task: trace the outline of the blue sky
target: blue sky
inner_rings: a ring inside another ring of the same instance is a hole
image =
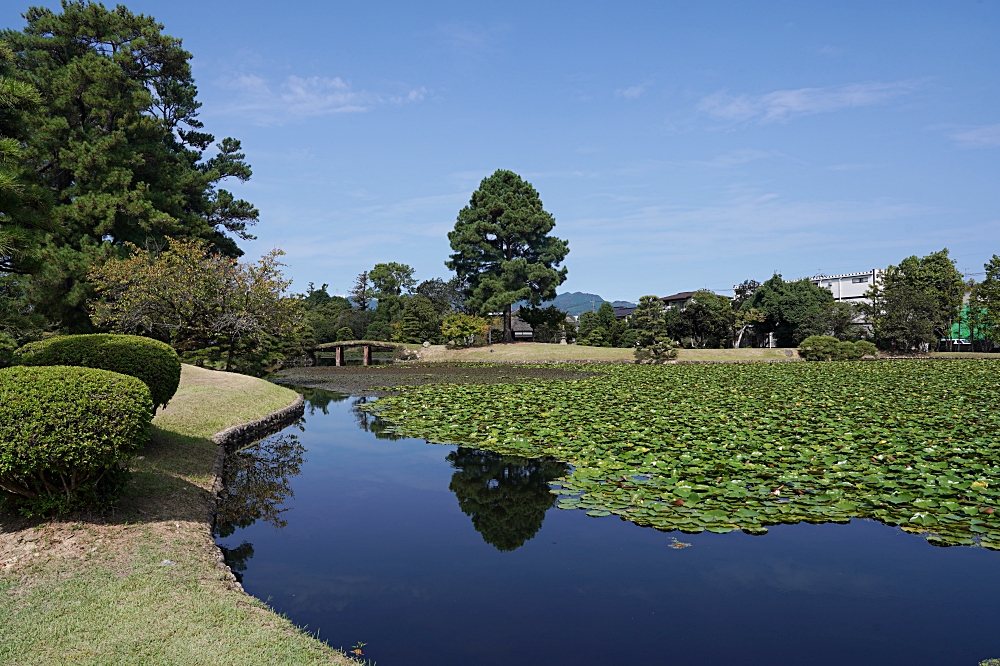
[[[447,277],[448,231],[480,180],[498,168],[513,169],[535,185],[557,222],[556,234],[570,242],[569,278],[559,291],[590,291],[614,300],[707,287],[722,292],[746,278],[765,279],[777,269],[785,278],[871,269],[948,246],[961,269],[975,273],[1000,246],[1000,3],[993,0],[928,3],[522,3],[150,2],[127,2],[131,9],[153,15],[191,51],[207,130],[242,140],[255,175],[248,184],[231,188],[260,207],[259,240],[243,245],[252,258],[276,246],[283,248],[297,291],[313,281],[344,293],[357,273],[385,260],[414,265],[418,278]],[[8,1],[0,12],[0,24],[21,28],[20,7]]]

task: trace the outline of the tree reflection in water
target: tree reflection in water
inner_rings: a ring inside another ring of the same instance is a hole
[[[309,415],[314,415],[317,409],[325,415],[329,414],[328,409],[328,405],[332,402],[343,402],[351,396],[337,392],[316,388],[295,387],[295,389],[303,395]]]
[[[473,525],[486,542],[503,552],[517,549],[534,536],[542,526],[545,512],[555,504],[558,497],[550,492],[549,483],[568,473],[568,465],[556,461],[506,456],[474,449],[460,447],[446,458],[455,470],[449,488],[455,493],[461,510],[472,518]]]
[[[403,437],[394,433],[386,423],[378,417],[366,411],[363,411],[362,407],[375,401],[375,398],[360,397],[352,399],[352,410],[358,427],[365,431],[373,434],[378,439],[390,440],[394,441],[402,439]]]
[[[549,460],[523,458],[460,447],[446,458],[455,470],[449,486],[458,499],[461,510],[472,518],[473,525],[485,541],[501,551],[514,551],[537,533],[543,523],[545,512],[555,504],[557,497],[550,492],[549,483],[569,472],[566,464]],[[282,433],[227,456],[223,475],[224,487],[220,494],[214,529],[216,538],[230,537],[239,528],[245,528],[261,520],[280,529],[287,524],[282,515],[287,509],[281,505],[292,496],[291,479],[301,472],[305,449],[295,434]],[[359,427],[379,439],[402,440],[381,419],[360,409],[374,399],[352,398],[352,413]],[[220,544],[226,563],[240,582],[254,551],[251,543],[243,541],[239,546],[228,548]],[[349,399],[346,395],[321,389],[299,389],[306,399],[308,412],[313,415],[316,410],[328,415],[328,404]]]
[[[245,528],[260,519],[280,529],[288,523],[280,516],[288,508],[281,508],[282,503],[294,494],[291,488],[291,478],[301,473],[305,450],[295,434],[280,434],[226,456],[223,477],[224,485],[219,497],[214,528],[214,536],[223,538],[232,535],[237,528]],[[241,572],[246,570],[246,561],[253,556],[252,544],[245,541],[239,546],[231,549],[220,545],[227,565],[232,569],[238,580],[242,580]]]

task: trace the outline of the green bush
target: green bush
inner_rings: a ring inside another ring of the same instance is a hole
[[[848,341],[842,341],[837,343],[836,348],[836,355],[835,360],[855,360],[860,359],[861,355],[854,342]]]
[[[858,351],[860,358],[870,357],[873,358],[878,358],[878,349],[876,345],[871,342],[865,340],[861,340],[854,343]]]
[[[80,366],[113,371],[134,377],[144,382],[149,387],[155,407],[165,406],[176,392],[180,378],[180,360],[174,350],[167,344],[148,338],[136,336],[104,334],[58,336],[25,345],[15,352],[14,364],[26,366]]]
[[[874,344],[867,341],[852,342],[848,341],[839,341],[831,336],[811,336],[802,341],[799,347],[800,356],[804,359],[810,361],[855,360],[867,357],[877,358],[877,349]]]
[[[149,388],[138,379],[114,372],[80,367],[52,366],[48,367],[14,367],[0,370],[0,487],[21,499],[21,512],[30,515],[39,515],[110,503],[122,488],[125,475],[119,464],[140,449],[148,439],[153,406]]]
[[[798,349],[801,357],[808,361],[835,360],[839,355],[838,346],[839,342],[836,337],[821,335],[810,336],[803,340]]]
[[[634,351],[634,356],[637,361],[659,360],[661,361],[676,358],[678,354],[677,350],[673,342],[662,336],[657,336],[645,345],[637,344]]]
[[[15,350],[16,350],[17,346],[14,340],[0,331],[0,368],[6,367],[12,364]]]
[[[351,341],[356,339],[355,332],[349,327],[345,326],[337,330],[337,342],[346,341]]]

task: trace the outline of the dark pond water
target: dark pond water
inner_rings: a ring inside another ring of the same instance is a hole
[[[291,428],[228,459],[229,494],[217,526],[218,541],[248,591],[337,647],[366,642],[365,655],[381,665],[600,664],[935,664],[976,664],[987,657],[1000,657],[1000,554],[979,548],[935,548],[921,538],[873,522],[857,520],[849,524],[774,526],[766,536],[663,533],[611,518],[589,518],[581,511],[557,510],[546,483],[564,472],[560,463],[519,459],[409,439],[387,439],[379,424],[352,408],[360,400],[309,390],[304,427]]]

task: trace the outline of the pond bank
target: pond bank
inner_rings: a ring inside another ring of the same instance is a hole
[[[210,439],[214,433],[295,407],[296,392],[258,379],[183,366],[180,388],[168,407],[155,417],[152,440],[132,463],[133,475],[128,491],[116,510],[103,515],[78,515],[62,520],[33,522],[0,513],[0,615],[5,629],[0,636],[0,664],[107,663],[111,659],[145,663],[203,664],[349,664],[349,659],[303,632],[261,602],[243,593],[228,571],[220,566],[219,551],[211,537],[209,510],[214,504],[213,476],[219,445]]]

